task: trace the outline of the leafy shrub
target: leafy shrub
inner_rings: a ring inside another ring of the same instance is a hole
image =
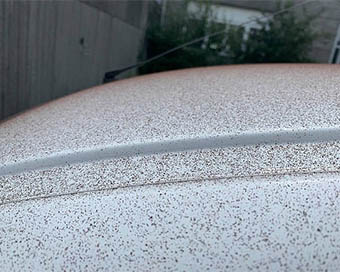
[[[242,40],[243,30],[240,28],[229,28],[228,34],[229,55],[233,63],[285,63],[308,62],[312,61],[308,55],[313,42],[318,35],[312,30],[312,22],[315,17],[307,15],[305,11],[300,17],[293,11],[287,11],[265,21],[257,20],[260,27],[257,31],[249,32],[247,40]],[[283,6],[286,8],[290,7],[293,3],[289,1]]]
[[[293,11],[288,11],[266,20],[257,20],[259,27],[256,31],[252,31],[245,35],[243,26],[233,26],[227,23],[223,24],[215,22],[210,4],[205,1],[196,1],[201,9],[195,14],[189,13],[187,7],[190,1],[180,2],[174,1],[168,11],[164,24],[160,24],[158,20],[153,19],[149,25],[146,34],[146,48],[145,55],[147,59],[185,43],[214,32],[225,30],[222,34],[204,40],[183,48],[143,66],[139,70],[141,74],[184,68],[226,64],[284,62],[310,62],[308,55],[309,50],[316,36],[312,29],[313,16],[308,16],[304,13],[299,16]],[[290,7],[293,3],[288,0],[282,7]]]

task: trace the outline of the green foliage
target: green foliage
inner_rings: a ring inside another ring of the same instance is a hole
[[[146,32],[147,44],[146,56],[149,58],[162,53],[175,47],[182,44],[214,32],[223,30],[226,26],[213,22],[209,22],[209,18],[211,14],[210,6],[205,4],[201,3],[200,8],[200,16],[188,13],[187,8],[188,2],[175,2],[168,8],[173,10],[168,11],[165,22],[162,26],[158,20],[151,22]],[[179,50],[157,60],[140,68],[141,74],[184,68],[211,65],[224,64],[223,58],[218,55],[213,43],[221,40],[221,36],[216,39],[212,39],[207,42],[199,42]]]
[[[229,55],[234,63],[278,63],[309,62],[313,61],[308,56],[311,46],[317,35],[313,32],[312,25],[313,16],[308,16],[305,12],[299,17],[293,11],[287,11],[272,18],[266,21],[258,21],[260,28],[256,31],[250,32],[247,39],[242,40],[243,31],[239,28],[231,28],[228,33],[229,39]],[[292,6],[291,2],[286,2],[285,8]]]
[[[147,42],[146,57],[149,58],[162,53],[177,46],[214,32],[225,30],[225,33],[210,38],[179,50],[146,65],[140,68],[141,74],[184,68],[237,63],[291,62],[306,62],[311,61],[308,57],[308,53],[311,45],[316,36],[311,27],[312,16],[299,16],[293,12],[286,12],[264,21],[258,21],[259,29],[252,31],[246,35],[242,26],[233,26],[226,23],[222,24],[214,22],[211,6],[207,1],[196,1],[199,5],[199,11],[194,14],[189,14],[187,7],[190,1],[173,3],[168,10],[165,22],[162,26],[158,20],[153,20],[149,26],[146,33]],[[284,7],[288,7],[292,3],[288,2]]]

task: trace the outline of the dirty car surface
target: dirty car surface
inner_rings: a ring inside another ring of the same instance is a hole
[[[52,102],[0,123],[0,266],[2,270],[57,270],[170,271],[229,270],[240,271],[251,270],[266,271],[285,270],[336,271],[340,266],[340,173],[340,69],[336,65],[248,65],[202,68],[155,74],[116,82],[93,88]]]

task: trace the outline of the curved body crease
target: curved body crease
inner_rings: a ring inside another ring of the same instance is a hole
[[[299,271],[336,271],[340,266],[340,139],[340,67],[329,65],[303,64],[272,64],[268,65],[242,65],[189,69],[137,77],[96,87],[56,100],[0,122],[0,266],[3,270],[28,271],[61,270],[168,271],[198,271],[210,269],[214,271],[271,271],[276,270]]]

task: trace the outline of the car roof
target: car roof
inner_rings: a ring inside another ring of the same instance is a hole
[[[228,264],[240,271],[247,269],[297,269],[308,266],[316,270],[337,267],[340,244],[338,229],[340,182],[340,114],[339,99],[340,79],[338,66],[309,64],[273,64],[269,65],[241,65],[190,69],[143,76],[95,87],[41,106],[10,119],[0,124],[0,206],[2,210],[0,218],[0,237],[7,237],[0,244],[0,267],[37,268],[36,257],[43,268],[84,269],[114,268],[118,270],[138,270],[138,264],[142,264],[146,270],[173,268],[189,270],[204,269],[223,270]]]
[[[339,148],[340,130],[340,110],[338,103],[340,80],[338,66],[309,64],[273,64],[269,65],[242,65],[189,69],[138,77],[92,88],[41,106],[0,124],[0,178],[10,184],[2,192],[2,202],[15,201],[48,195],[72,193],[103,188],[114,188],[153,183],[233,176],[265,175],[281,173],[311,173],[323,171],[337,171],[338,159],[334,155]],[[62,182],[60,186],[55,186],[62,179],[74,181],[71,185]],[[26,190],[17,185],[26,180]]]
[[[0,165],[6,165],[28,160],[46,159],[57,154],[71,153],[91,150],[95,152],[105,148],[172,142],[186,140],[185,145],[198,139],[208,140],[214,137],[232,137],[261,136],[270,138],[270,134],[280,133],[284,131],[307,132],[318,130],[338,129],[340,124],[338,103],[340,94],[339,90],[340,82],[338,66],[309,64],[291,65],[273,65],[246,65],[191,69],[138,77],[92,88],[63,98],[39,107],[2,123],[0,133]]]

